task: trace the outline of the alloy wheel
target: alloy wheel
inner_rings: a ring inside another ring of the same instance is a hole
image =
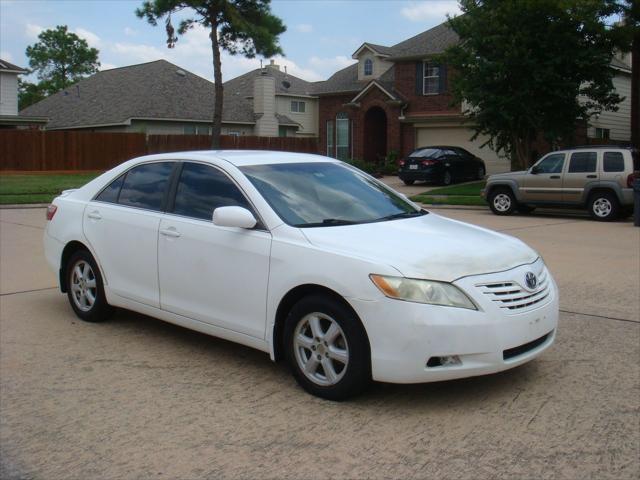
[[[511,200],[510,196],[504,193],[500,193],[495,196],[493,203],[496,210],[500,212],[507,212],[511,207]]]
[[[593,211],[596,216],[600,218],[604,218],[608,217],[611,213],[613,207],[609,199],[605,198],[597,198],[593,204]]]
[[[349,361],[349,350],[345,334],[339,324],[331,317],[323,313],[314,312],[306,315],[301,319],[296,326],[293,337],[295,359],[299,368],[308,379],[316,384],[323,386],[329,386],[337,384],[342,378],[346,372]]]
[[[95,303],[97,295],[97,284],[95,274],[90,264],[84,260],[80,260],[75,263],[72,269],[71,277],[70,281],[71,285],[72,298],[77,308],[84,312],[90,311]]]

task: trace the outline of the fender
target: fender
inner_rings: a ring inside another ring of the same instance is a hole
[[[490,180],[485,187],[486,195],[487,200],[490,193],[494,188],[499,187],[505,186],[510,188],[515,196],[517,201],[522,201],[522,197],[519,184],[515,180],[511,179],[499,179],[492,181]]]
[[[591,192],[595,189],[606,189],[614,192],[620,204],[624,204],[624,198],[623,194],[622,189],[618,183],[614,181],[608,180],[603,181],[593,182],[585,185],[582,197],[582,203],[586,204],[588,201]]]

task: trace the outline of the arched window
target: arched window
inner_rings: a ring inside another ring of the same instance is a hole
[[[365,76],[369,76],[373,74],[373,61],[369,58],[365,60],[364,65],[364,74]]]

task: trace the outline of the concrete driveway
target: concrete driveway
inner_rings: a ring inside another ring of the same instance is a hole
[[[485,211],[441,210],[442,215],[504,231],[529,243],[542,254],[560,285],[562,311],[556,345],[542,357],[520,368],[487,377],[413,386],[377,384],[365,395],[349,402],[333,403],[311,397],[298,388],[283,364],[272,365],[265,354],[122,310],[107,324],[89,324],[78,321],[55,285],[54,275],[46,269],[41,249],[44,209],[32,210],[0,210],[0,478],[92,479],[175,478],[499,478],[636,479],[640,472],[640,230],[627,222],[604,224],[563,216],[497,217]]]

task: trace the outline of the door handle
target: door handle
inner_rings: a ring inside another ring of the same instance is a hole
[[[102,217],[97,210],[92,212],[91,212],[86,216],[91,219],[98,220],[102,219]]]
[[[587,178],[597,178],[597,175],[587,175]]]
[[[550,179],[558,179],[562,178],[558,175],[554,175],[550,176]]]
[[[180,237],[181,235],[175,228],[171,227],[169,228],[160,230],[160,233],[165,236],[169,237],[176,238]]]

